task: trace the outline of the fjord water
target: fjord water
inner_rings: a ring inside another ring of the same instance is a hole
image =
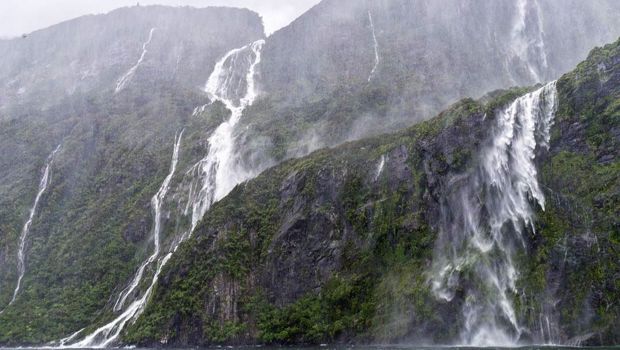
[[[360,350],[507,350],[511,349],[526,350],[620,350],[620,346],[582,347],[559,346],[553,345],[536,345],[516,347],[478,347],[456,346],[414,346],[399,344],[401,345],[378,345],[374,346],[336,345],[328,345],[301,347],[267,346],[224,346],[197,348],[170,348],[174,350],[216,350],[223,349],[246,350],[260,349],[263,350],[351,350],[355,349]],[[159,348],[133,347],[120,349],[145,350],[154,350]],[[52,348],[48,347],[34,347],[26,349],[33,350],[48,350]],[[23,350],[23,347],[17,348],[10,348],[0,348],[1,350]]]

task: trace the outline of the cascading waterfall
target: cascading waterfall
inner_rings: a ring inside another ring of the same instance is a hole
[[[245,47],[233,50],[224,56],[216,65],[207,83],[205,90],[211,99],[221,101],[231,112],[231,118],[220,125],[209,139],[209,152],[207,156],[192,167],[188,173],[195,175],[191,185],[188,206],[192,206],[192,225],[190,230],[176,239],[164,256],[160,257],[162,252],[160,239],[161,229],[161,207],[170,185],[171,180],[175,173],[178,160],[180,144],[183,132],[176,138],[170,172],[151,202],[154,213],[153,239],[155,247],[151,256],[141,264],[129,285],[121,292],[114,305],[114,311],[121,311],[129,298],[135,293],[143,278],[146,268],[156,263],[156,270],[149,286],[142,296],[134,301],[114,320],[99,328],[79,342],[67,346],[81,331],[77,332],[61,341],[59,346],[73,348],[104,348],[116,342],[121,332],[128,322],[135,321],[145,308],[153,288],[157,282],[161,271],[181,243],[186,240],[193,231],[199,221],[213,202],[222,198],[237,184],[248,179],[253,174],[241,170],[235,163],[233,157],[234,136],[233,131],[245,108],[255,100],[257,94],[255,86],[255,68],[260,62],[260,54],[264,41],[260,40]],[[202,186],[199,191],[192,192],[198,185]]]
[[[373,20],[370,10],[368,12],[368,17],[370,25],[373,41],[374,46],[375,62],[370,74],[368,78],[369,83],[372,79],[378,67],[380,60],[379,51],[379,47],[377,39]]]
[[[58,145],[54,151],[47,157],[46,163],[42,177],[39,183],[38,192],[35,198],[33,205],[30,210],[28,219],[24,225],[21,232],[18,251],[17,253],[18,263],[17,265],[18,269],[18,279],[13,293],[12,298],[7,307],[14,303],[21,287],[21,283],[26,271],[25,260],[25,249],[29,231],[33,221],[40,199],[47,188],[51,179],[50,172],[51,174],[51,166],[56,154],[60,149],[62,145]],[[4,308],[1,312],[0,313],[4,312]]]
[[[233,50],[224,56],[216,65],[206,84],[205,91],[212,100],[222,102],[231,113],[229,120],[221,124],[213,133],[209,140],[209,150],[207,156],[198,162],[188,173],[193,179],[189,190],[188,201],[185,214],[189,215],[191,209],[192,221],[190,235],[211,205],[226,195],[238,184],[251,178],[254,174],[244,169],[239,165],[234,156],[234,129],[241,117],[245,108],[253,103],[257,95],[255,83],[256,67],[261,62],[261,50],[264,44],[264,40],[259,40],[247,46]]]
[[[436,298],[448,302],[453,300],[458,288],[462,294],[462,309],[463,323],[460,342],[464,345],[479,346],[512,346],[517,344],[524,329],[519,323],[512,301],[516,294],[516,283],[519,273],[514,261],[517,250],[525,248],[523,233],[527,226],[533,229],[534,201],[544,210],[545,200],[537,180],[537,171],[534,161],[537,147],[549,148],[550,130],[557,105],[555,83],[551,83],[536,91],[519,98],[497,116],[489,143],[481,152],[477,166],[466,174],[455,177],[441,208],[440,232],[436,244],[430,278],[431,287]]]
[[[144,272],[147,267],[156,264],[156,269],[150,284],[142,296],[131,303],[117,318],[88,335],[82,340],[76,343],[69,345],[64,344],[77,336],[81,330],[68,338],[62,339],[60,347],[81,348],[101,348],[106,347],[116,341],[127,323],[136,319],[143,311],[154,287],[157,282],[161,270],[168,260],[169,256],[159,259],[161,248],[160,236],[161,232],[161,221],[162,203],[169,189],[171,180],[175,173],[179,156],[179,152],[183,131],[175,138],[172,158],[171,162],[170,171],[157,192],[151,199],[151,205],[154,214],[153,223],[152,239],[154,243],[154,252],[141,265],[128,287],[121,293],[113,309],[118,310],[122,308],[128,297],[133,294],[143,278]]]
[[[121,91],[131,79],[143,61],[148,50],[147,49],[149,45],[152,40],[153,34],[156,28],[152,28],[149,33],[147,41],[143,43],[141,56],[139,58],[136,64],[129,69],[118,81],[115,90],[115,94]]]

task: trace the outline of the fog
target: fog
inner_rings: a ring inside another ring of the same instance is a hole
[[[617,40],[620,30],[620,0],[324,0],[288,27],[283,27],[321,0],[0,0],[0,35],[17,38],[0,41],[0,311],[0,345],[41,344],[88,348],[142,341],[167,347],[200,344],[227,338],[250,343],[263,341],[262,328],[272,332],[297,328],[297,317],[280,318],[290,307],[327,305],[320,293],[344,289],[352,303],[337,317],[312,310],[313,335],[342,328],[342,340],[368,329],[368,341],[386,345],[396,341],[477,343],[475,336],[498,328],[511,345],[522,331],[526,341],[557,344],[601,331],[595,311],[610,305],[593,289],[593,303],[555,302],[569,295],[555,270],[563,256],[556,249],[591,248],[591,237],[556,241],[554,226],[543,249],[550,252],[548,261],[522,265],[522,243],[533,237],[522,225],[533,222],[540,190],[564,179],[532,163],[549,135],[550,115],[541,116],[543,101],[550,112],[554,94],[528,94],[505,112],[502,106],[529,89],[490,91],[549,82],[574,69],[593,47]],[[615,106],[587,100],[616,93],[612,50],[602,50],[597,56],[563,83],[563,115],[554,131],[569,130],[556,144],[586,160],[575,163],[562,152],[543,157],[561,171],[583,163],[605,170],[616,127],[606,121]],[[553,224],[569,199],[555,193],[556,204],[536,227]],[[426,124],[418,125],[463,98],[482,96],[486,106],[467,99]],[[560,325],[564,303],[574,309],[575,324]],[[520,299],[520,273],[537,289]],[[600,120],[586,120],[590,105],[603,112]],[[615,256],[610,254],[594,269],[606,269]],[[613,193],[592,194],[591,202],[613,197]],[[105,13],[126,6],[106,15],[90,16],[38,30],[80,16]],[[255,326],[266,315],[275,315],[276,322]],[[551,284],[539,285],[548,265]],[[507,164],[498,172],[489,171],[497,161]],[[476,241],[495,247],[480,253]],[[601,222],[613,221],[602,206]],[[605,183],[608,171],[601,171],[597,183]],[[246,7],[256,12],[212,6]],[[569,268],[583,263],[579,254]],[[506,242],[489,239],[507,234]]]
[[[108,12],[119,7],[136,5],[136,0],[1,0],[0,5],[0,38],[14,37],[73,18],[88,14],[96,14]],[[223,6],[248,8],[257,12],[263,17],[266,33],[270,34],[276,30],[288,24],[308,9],[316,4],[320,0],[297,0],[293,1],[287,0],[139,0],[140,5],[146,5],[159,4],[173,6],[192,6],[196,7]]]

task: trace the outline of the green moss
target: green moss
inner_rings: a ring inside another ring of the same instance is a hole
[[[374,309],[373,301],[370,292],[372,288],[372,280],[365,276],[354,276],[346,278],[335,276],[321,289],[319,294],[310,293],[302,297],[292,304],[281,308],[273,307],[263,300],[256,299],[248,307],[257,313],[257,324],[260,340],[266,343],[278,343],[282,344],[299,343],[309,343],[314,344],[333,341],[346,332],[358,333],[367,329],[370,324]]]

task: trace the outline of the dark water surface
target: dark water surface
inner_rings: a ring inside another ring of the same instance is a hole
[[[459,346],[419,346],[397,345],[379,345],[373,346],[351,345],[324,345],[320,346],[309,346],[305,347],[301,346],[280,347],[274,346],[229,346],[207,347],[169,348],[150,348],[130,347],[108,348],[123,350],[123,349],[140,350],[235,350],[336,350],[430,350],[620,350],[620,345],[593,347],[576,347],[562,346],[542,345],[511,347],[481,347]],[[41,346],[43,347],[0,347],[1,350],[39,350],[62,349],[58,348]]]

